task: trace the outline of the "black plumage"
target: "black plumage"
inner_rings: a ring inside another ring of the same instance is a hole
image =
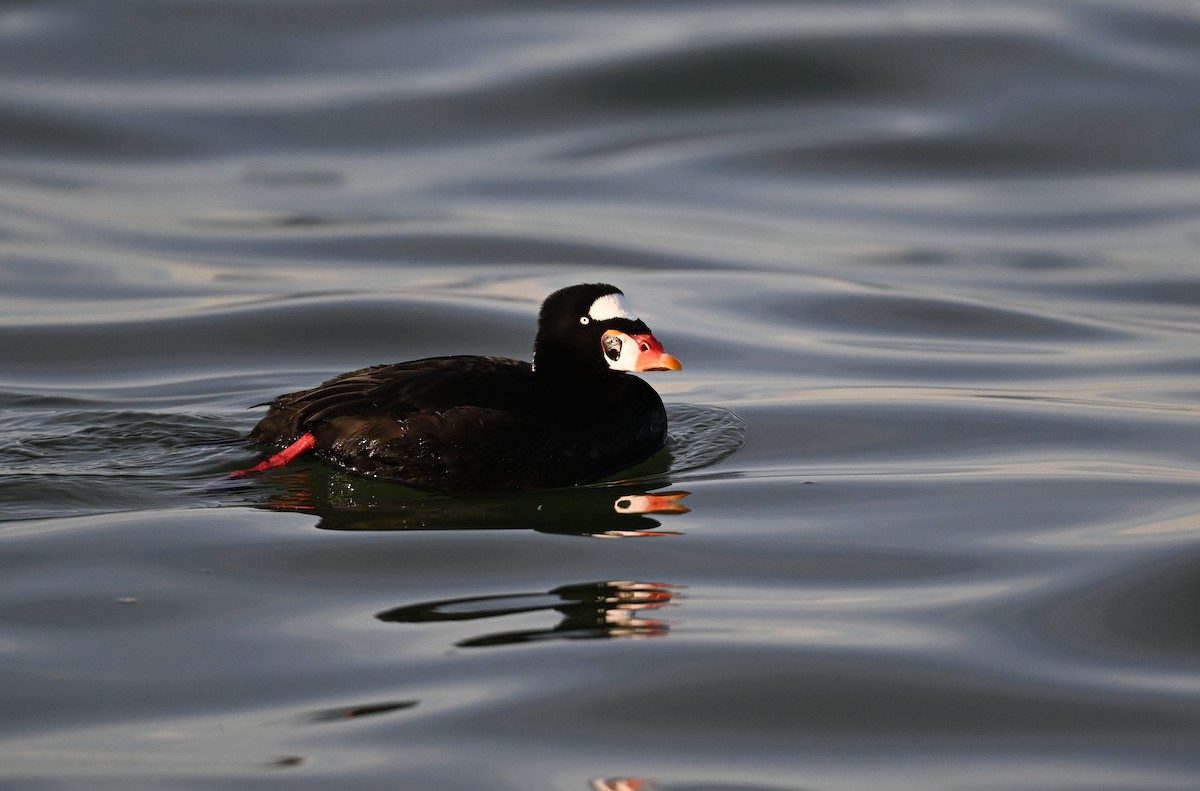
[[[587,284],[560,290],[545,299],[539,317],[533,364],[501,357],[449,356],[371,367],[340,375],[312,389],[284,395],[270,402],[269,412],[248,435],[254,441],[277,445],[289,444],[309,433],[315,455],[363,475],[396,480],[426,491],[455,494],[488,493],[568,486],[600,479],[647,459],[665,444],[667,424],[663,403],[651,386],[625,370],[679,370],[679,362],[664,352],[645,324],[630,314],[618,288],[602,284]]]

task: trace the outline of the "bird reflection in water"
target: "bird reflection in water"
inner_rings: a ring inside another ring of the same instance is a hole
[[[649,537],[679,534],[659,529],[663,522],[651,517],[687,514],[690,509],[680,502],[689,494],[684,491],[650,492],[646,490],[664,485],[661,481],[604,484],[508,495],[469,497],[437,497],[421,494],[398,484],[355,476],[317,463],[293,468],[254,482],[251,492],[266,499],[252,504],[269,510],[311,513],[321,518],[316,527],[332,530],[364,530],[369,531],[463,529],[529,529],[546,533],[602,537]]]
[[[466,621],[545,611],[558,613],[562,620],[549,628],[491,632],[456,642],[458,647],[478,647],[524,643],[552,639],[634,638],[664,636],[669,630],[669,625],[662,619],[644,617],[647,611],[656,611],[673,603],[675,585],[626,581],[607,581],[564,585],[543,593],[520,593],[441,600],[400,607],[376,614],[379,620],[394,623],[421,623]]]
[[[591,791],[650,791],[653,787],[649,781],[643,778],[628,777],[626,778],[598,778],[591,781],[590,786]]]

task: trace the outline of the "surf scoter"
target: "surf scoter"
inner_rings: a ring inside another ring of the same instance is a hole
[[[600,479],[645,460],[665,445],[667,422],[663,402],[651,386],[626,372],[681,370],[681,362],[665,352],[646,324],[633,313],[622,291],[608,284],[583,284],[562,289],[549,295],[541,305],[532,363],[491,356],[448,356],[374,366],[343,374],[314,388],[284,395],[268,403],[269,412],[248,435],[255,442],[288,446],[255,467],[230,474],[237,477],[283,465],[308,452],[359,474],[399,481],[425,491],[449,494],[493,493],[570,486]]]

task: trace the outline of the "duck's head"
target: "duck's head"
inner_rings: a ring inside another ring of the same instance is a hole
[[[582,284],[561,289],[548,296],[542,304],[534,350],[534,368],[538,373],[562,376],[588,376],[613,371],[639,372],[682,369],[682,364],[673,356],[666,353],[647,325],[634,314],[621,290],[608,284]]]

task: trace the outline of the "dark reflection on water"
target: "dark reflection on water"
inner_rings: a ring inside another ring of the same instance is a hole
[[[305,721],[314,723],[337,722],[343,722],[360,718],[393,713],[410,709],[418,705],[420,701],[397,701],[394,702],[371,703],[348,707],[332,708],[314,712],[305,717]]]
[[[0,4],[0,786],[19,788],[376,788],[646,791],[861,789],[1193,789],[1200,771],[1200,611],[1195,571],[1200,558],[1200,113],[1200,14],[1174,0],[750,2],[291,2],[31,0]],[[307,462],[247,482],[222,481],[263,451],[242,440],[260,413],[245,406],[364,365],[458,352],[528,357],[540,298],[564,284],[617,282],[686,370],[652,382],[669,406],[668,451],[614,482],[505,498],[437,499]],[[668,541],[583,541],[578,536],[666,536]]]
[[[657,610],[672,603],[672,585],[629,581],[609,581],[560,586],[545,593],[517,593],[430,602],[394,608],[377,614],[378,620],[395,623],[422,623],[471,620],[550,610],[561,614],[561,621],[551,628],[487,633],[455,642],[458,647],[476,647],[506,645],[549,639],[571,639],[649,637],[664,636],[670,628],[665,620],[647,617],[646,610]]]
[[[687,513],[689,509],[681,502],[688,492],[649,492],[641,485],[593,486],[506,496],[450,498],[424,496],[398,485],[357,479],[349,474],[309,466],[273,476],[272,488],[284,490],[259,507],[272,510],[311,513],[319,516],[318,528],[330,530],[417,530],[528,529],[552,534],[607,537],[671,534],[655,530],[663,524],[650,515]]]

